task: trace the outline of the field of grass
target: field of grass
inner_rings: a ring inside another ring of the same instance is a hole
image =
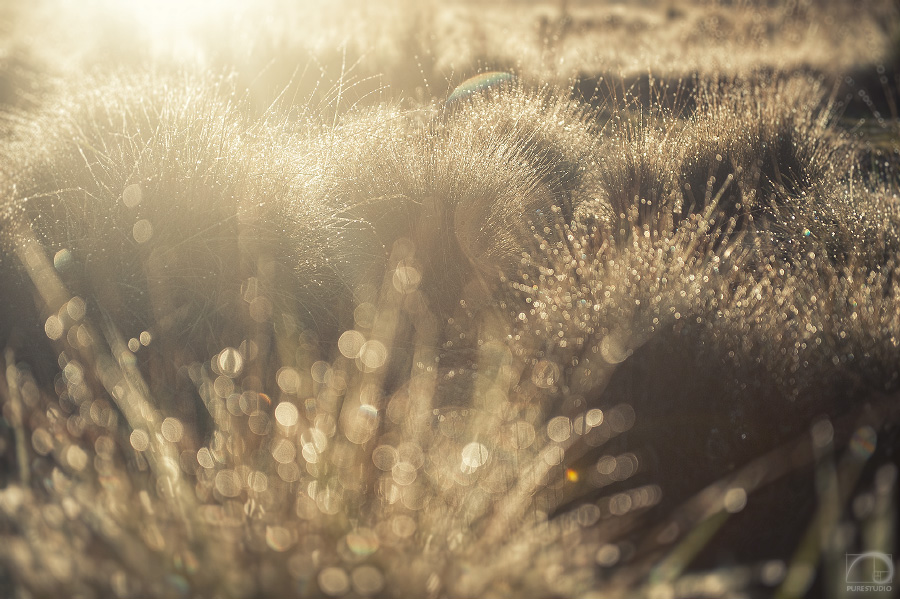
[[[294,1],[37,0],[0,6],[0,596],[21,599],[344,597],[348,598],[891,597],[897,553],[897,454],[900,442],[900,6],[886,0],[561,2]]]

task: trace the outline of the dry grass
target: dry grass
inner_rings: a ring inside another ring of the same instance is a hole
[[[50,2],[14,11],[2,76],[7,84],[0,154],[3,371],[0,375],[0,591],[15,597],[360,597],[841,596],[845,553],[891,552],[895,539],[898,362],[898,177],[844,125],[855,108],[841,105],[845,74],[887,64],[894,10],[875,2],[848,13],[843,6],[808,2],[791,11],[769,6],[528,4],[512,18],[471,4],[384,4],[317,9],[272,2],[253,10],[181,11],[178,21],[97,5],[60,8]],[[477,66],[511,66],[522,76],[447,105],[444,85]],[[879,130],[890,136],[891,80],[866,89]],[[32,44],[27,35],[40,26],[57,33],[56,43]]]

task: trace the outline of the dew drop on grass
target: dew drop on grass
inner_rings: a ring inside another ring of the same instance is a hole
[[[35,430],[32,436],[32,445],[35,451],[40,455],[48,455],[53,448],[53,439],[50,433],[45,428],[40,428]]]
[[[330,365],[326,361],[319,360],[311,365],[310,372],[314,381],[321,384],[326,382],[326,378],[331,369]],[[280,381],[278,386],[281,386]]]
[[[239,351],[232,347],[228,347],[220,352],[218,356],[217,363],[220,372],[225,376],[230,378],[234,378],[239,375],[243,368],[243,358]]]
[[[540,454],[540,459],[544,461],[547,465],[554,466],[561,464],[563,462],[565,455],[563,448],[557,445],[552,445],[545,448]]]
[[[387,348],[382,342],[375,340],[371,340],[365,342],[361,347],[359,351],[359,357],[364,366],[371,370],[376,370],[386,363],[388,356],[388,352]]]
[[[298,394],[302,382],[299,374],[295,369],[288,367],[281,367],[276,374],[276,382],[281,390],[289,394]]]
[[[63,249],[55,252],[53,259],[53,263],[56,270],[60,272],[65,272],[72,264],[74,260],[71,251],[68,249]]]
[[[180,420],[173,417],[168,417],[161,424],[160,430],[164,438],[171,443],[178,443],[182,438],[184,432],[184,428]]]
[[[296,456],[296,446],[288,439],[281,438],[275,441],[272,447],[272,455],[276,462],[282,465],[289,464],[293,462]]]
[[[82,298],[75,296],[70,299],[65,305],[67,315],[74,321],[79,321],[85,316],[86,308],[85,302]]]
[[[398,461],[399,455],[397,451],[394,447],[387,445],[380,445],[373,450],[372,455],[372,461],[379,470],[386,471],[390,471]]]
[[[365,337],[359,332],[355,330],[348,330],[341,334],[338,340],[338,348],[341,354],[347,358],[353,359],[359,356],[361,349],[366,342]]]
[[[461,466],[464,472],[470,472],[475,470],[486,464],[490,455],[488,448],[484,444],[477,442],[469,442],[462,450],[461,454],[462,458],[462,462]]]
[[[603,456],[597,461],[596,466],[597,471],[602,475],[607,476],[611,476],[615,470],[617,461],[615,457],[611,456]]]
[[[608,336],[603,338],[600,344],[600,354],[605,361],[610,364],[618,364],[624,361],[630,355],[629,351],[619,339],[612,336]]]
[[[130,184],[123,191],[122,198],[123,204],[129,208],[133,208],[140,204],[142,200],[142,190],[139,184]]]
[[[760,578],[762,583],[768,586],[774,586],[780,583],[784,580],[787,569],[786,564],[780,560],[772,560],[763,564],[760,571]]]
[[[727,491],[724,498],[724,505],[726,510],[730,513],[737,513],[744,509],[747,503],[747,492],[742,488],[732,488]]]
[[[268,477],[263,471],[255,470],[251,472],[247,478],[249,488],[256,493],[261,494],[265,492],[268,488]]]
[[[134,239],[138,244],[142,244],[150,240],[153,235],[153,226],[148,219],[141,219],[134,224],[132,234]]]
[[[294,543],[294,536],[290,530],[281,526],[266,526],[266,543],[268,547],[277,552],[283,552],[288,550]]]
[[[334,567],[329,567],[324,569],[319,573],[318,580],[319,586],[323,593],[330,596],[340,596],[345,594],[350,588],[350,580],[348,575],[342,568]]]
[[[601,566],[606,567],[612,567],[619,561],[621,554],[621,550],[617,545],[611,544],[607,544],[600,547],[595,557],[596,562]]]
[[[68,464],[73,470],[78,471],[84,470],[88,462],[88,457],[86,452],[80,447],[76,445],[70,445],[66,448],[65,455],[65,459]]]
[[[129,440],[132,447],[137,451],[142,452],[148,449],[150,440],[149,435],[143,430],[138,429],[132,432]]]
[[[198,450],[197,455],[197,461],[199,465],[206,469],[211,469],[215,467],[215,463],[212,456],[211,451],[205,447]]]
[[[373,554],[378,550],[380,543],[378,536],[374,531],[368,528],[361,528],[346,535],[345,539],[348,547],[356,556],[364,557]]]
[[[856,457],[862,460],[866,460],[874,454],[877,440],[877,435],[874,429],[869,426],[863,426],[856,430],[853,435],[850,442],[850,450]]]
[[[296,482],[299,478],[300,474],[298,465],[292,461],[285,463],[279,463],[276,469],[278,476],[285,482],[289,483]]]
[[[49,339],[54,341],[58,340],[63,336],[64,330],[64,325],[58,316],[54,314],[48,317],[44,326],[45,333]]]
[[[406,294],[411,293],[418,288],[422,280],[421,273],[414,267],[402,264],[395,269],[392,282],[395,289],[400,293]]]
[[[416,520],[405,514],[401,514],[391,518],[391,530],[398,538],[407,538],[412,536],[415,532],[417,528]]]
[[[562,443],[566,441],[570,438],[572,430],[572,424],[568,417],[563,416],[559,416],[550,420],[547,426],[547,434],[550,439],[558,443]]]
[[[385,580],[384,576],[379,569],[371,565],[362,565],[355,568],[351,573],[351,578],[353,590],[360,595],[365,596],[370,596],[375,595],[383,589],[385,584]]]
[[[408,462],[397,462],[391,469],[392,478],[397,485],[404,486],[412,484],[417,479],[417,471],[415,467]]]
[[[588,411],[585,416],[585,424],[589,427],[593,428],[599,426],[603,421],[603,412],[599,409],[595,408]]]
[[[255,410],[248,418],[248,425],[252,433],[262,436],[266,436],[271,428],[271,421],[269,416],[262,410]]]
[[[537,387],[544,389],[552,387],[557,381],[560,375],[560,369],[559,365],[552,361],[546,360],[540,360],[535,366],[532,372],[532,380]]]
[[[284,401],[278,404],[275,409],[275,418],[280,425],[284,427],[291,427],[297,424],[299,417],[299,412],[296,406],[292,403]]]
[[[222,496],[230,498],[236,497],[240,494],[242,485],[239,475],[233,470],[228,469],[220,471],[216,474],[215,481],[215,488]]]

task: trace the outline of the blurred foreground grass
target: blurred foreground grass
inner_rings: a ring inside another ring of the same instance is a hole
[[[2,591],[14,597],[548,597],[845,596],[846,553],[895,552],[898,347],[897,7],[889,3],[600,3],[255,3],[72,3],[44,0],[26,6],[7,4],[0,81],[4,111],[0,167],[4,368],[0,376],[0,552]],[[505,69],[519,78],[444,105],[457,82],[486,69]]]

